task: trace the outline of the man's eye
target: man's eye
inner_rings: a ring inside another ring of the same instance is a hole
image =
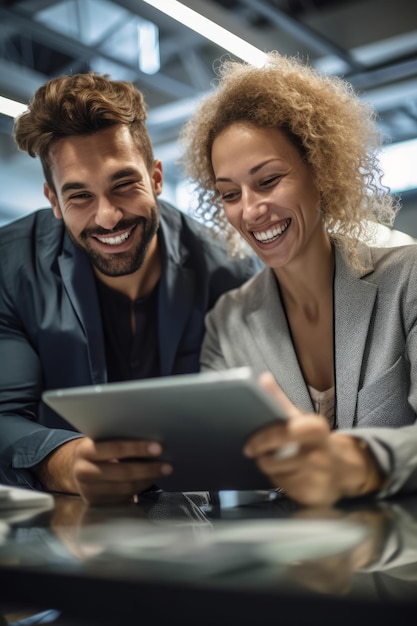
[[[89,198],[90,196],[91,195],[86,192],[82,192],[82,193],[75,194],[70,197],[70,200],[83,200]]]
[[[117,190],[122,190],[127,189],[133,186],[135,182],[130,180],[128,181],[124,181],[119,183],[115,188]]]

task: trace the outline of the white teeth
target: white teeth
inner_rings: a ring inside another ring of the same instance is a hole
[[[275,239],[285,231],[289,225],[290,221],[288,218],[282,226],[271,228],[265,231],[261,232],[253,232],[253,236],[260,242],[269,242]]]
[[[119,245],[125,241],[130,235],[130,232],[126,232],[126,233],[112,237],[107,237],[103,238],[97,237],[98,240],[102,243],[110,245]]]

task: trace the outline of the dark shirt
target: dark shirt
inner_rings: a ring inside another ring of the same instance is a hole
[[[160,375],[159,352],[157,325],[158,285],[148,296],[140,298],[132,302],[128,297],[110,288],[100,281],[96,280],[104,330],[105,346],[107,369],[109,382],[156,377]],[[135,320],[135,334],[132,330],[132,309]]]

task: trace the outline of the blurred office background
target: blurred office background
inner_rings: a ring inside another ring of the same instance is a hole
[[[190,197],[178,163],[177,134],[200,97],[211,89],[216,62],[225,55],[258,62],[264,51],[277,50],[285,54],[299,54],[324,72],[344,76],[358,89],[363,99],[372,102],[376,109],[385,144],[381,157],[385,172],[384,182],[403,200],[395,225],[395,229],[417,238],[417,2],[413,0],[181,0],[118,0],[12,0],[0,2],[0,111],[0,226],[46,204],[42,191],[43,179],[39,162],[17,151],[12,137],[13,117],[28,101],[38,87],[52,77],[91,70],[108,74],[113,78],[133,81],[144,93],[148,106],[148,125],[155,148],[155,156],[163,161],[165,173],[164,196],[186,211],[190,206]],[[216,24],[224,29],[216,35]],[[202,24],[198,21],[201,16],[207,20]]]

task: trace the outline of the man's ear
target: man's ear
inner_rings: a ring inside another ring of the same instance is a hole
[[[162,191],[163,183],[163,170],[161,161],[155,159],[153,166],[153,170],[151,174],[151,177],[155,194],[160,195]]]
[[[45,196],[48,200],[51,205],[54,215],[57,219],[61,219],[63,218],[62,214],[57,197],[54,191],[51,189],[47,183],[44,183],[44,194]]]

